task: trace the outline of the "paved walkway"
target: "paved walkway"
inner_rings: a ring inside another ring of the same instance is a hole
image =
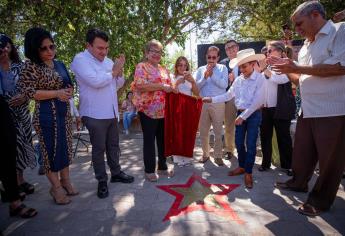
[[[131,184],[109,183],[110,196],[105,199],[98,199],[96,195],[97,183],[93,176],[93,170],[90,166],[90,154],[82,147],[71,167],[71,174],[75,185],[81,194],[73,198],[73,202],[65,206],[55,205],[48,192],[49,185],[46,177],[37,175],[37,169],[25,171],[26,177],[29,182],[35,184],[36,192],[26,198],[25,203],[37,209],[39,213],[35,218],[27,220],[8,217],[8,204],[0,204],[0,229],[4,235],[84,235],[175,235],[339,235],[345,235],[345,181],[343,180],[337,195],[333,208],[319,217],[311,218],[300,215],[296,210],[300,204],[306,199],[307,194],[282,191],[273,188],[274,181],[287,179],[286,175],[277,169],[262,173],[257,172],[257,165],[254,169],[254,177],[255,185],[251,191],[243,187],[243,176],[231,177],[225,176],[229,168],[236,166],[236,160],[226,161],[226,167],[217,167],[210,161],[204,165],[195,162],[192,166],[180,167],[175,167],[175,177],[170,179],[163,177],[156,183],[150,183],[144,180],[143,175],[142,148],[142,135],[138,133],[120,137],[122,150],[121,164],[124,171],[135,176],[135,182]],[[171,217],[168,221],[163,221],[176,197],[156,187],[157,185],[184,184],[194,173],[212,184],[241,184],[227,195],[228,202],[233,211],[229,211],[232,217],[226,217],[218,216],[215,212],[193,211],[187,214]],[[201,154],[200,143],[195,150],[195,156],[199,158]],[[310,186],[315,182],[315,175]],[[256,163],[260,163],[259,157]],[[235,220],[236,217],[242,221]]]

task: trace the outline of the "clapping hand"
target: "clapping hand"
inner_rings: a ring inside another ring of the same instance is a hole
[[[114,64],[112,70],[112,74],[114,78],[118,78],[117,77],[122,75],[123,74],[123,70],[125,62],[125,56],[126,55],[122,54],[121,53],[119,57],[114,59]]]
[[[207,78],[212,76],[213,74],[213,70],[214,66],[210,65],[207,65],[207,68],[204,74],[204,78],[207,79]]]
[[[296,73],[297,65],[291,59],[287,58],[282,58],[273,56],[269,56],[271,57],[268,57],[268,62],[271,66],[271,69],[277,73],[280,74]]]

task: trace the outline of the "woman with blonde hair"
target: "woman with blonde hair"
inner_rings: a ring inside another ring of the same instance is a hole
[[[146,44],[144,52],[145,59],[137,65],[135,71],[134,80],[131,86],[134,93],[133,102],[137,109],[139,116],[143,132],[143,154],[145,170],[145,178],[149,181],[153,182],[158,180],[157,174],[161,175],[166,175],[172,178],[173,171],[169,170],[164,155],[164,120],[165,98],[165,93],[176,92],[172,85],[168,70],[160,64],[163,53],[163,46],[158,40],[151,40]],[[158,152],[158,164],[157,173],[156,172],[156,164],[155,141],[156,141]]]
[[[187,95],[192,96],[192,95],[199,96],[199,90],[197,86],[195,81],[190,72],[190,66],[187,58],[183,56],[181,56],[177,58],[177,59],[174,66],[174,87],[180,92]]]

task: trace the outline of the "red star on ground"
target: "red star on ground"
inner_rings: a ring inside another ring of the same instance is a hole
[[[204,179],[194,174],[188,179],[187,184],[161,185],[157,187],[164,191],[169,193],[175,196],[176,198],[169,211],[165,217],[164,217],[163,221],[169,220],[171,217],[189,213],[195,211],[200,211],[211,212],[219,216],[227,218],[236,221],[241,224],[245,223],[237,215],[230,205],[227,199],[227,194],[239,186],[239,184],[213,184],[209,183]]]

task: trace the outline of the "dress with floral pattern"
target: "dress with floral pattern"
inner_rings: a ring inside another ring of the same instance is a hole
[[[160,65],[156,67],[147,62],[142,62],[137,65],[135,71],[134,80],[132,83],[131,87],[134,94],[133,103],[137,107],[137,111],[144,113],[151,118],[154,119],[164,118],[165,100],[165,92],[161,90],[159,91],[145,92],[141,92],[136,89],[136,85],[151,83],[154,83],[166,85],[172,85],[168,70],[164,67]]]
[[[45,169],[49,171],[57,172],[69,166],[72,156],[72,119],[71,117],[69,101],[65,102],[55,99],[35,100],[35,109],[33,119],[33,125],[38,135]],[[59,74],[54,68],[51,68],[44,64],[37,64],[30,61],[26,61],[20,74],[20,77],[17,83],[17,87],[25,94],[27,98],[32,99],[37,90],[56,90],[65,88],[72,85],[69,77],[61,76]],[[56,62],[54,62],[54,66],[56,66]]]

